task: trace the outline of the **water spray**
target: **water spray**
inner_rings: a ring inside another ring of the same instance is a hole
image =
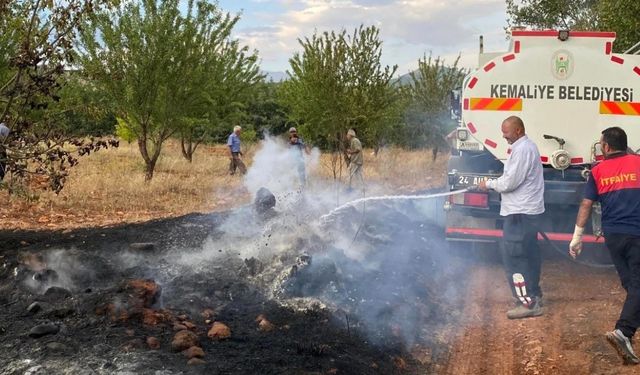
[[[464,193],[469,191],[469,189],[462,189],[460,190],[424,195],[392,195],[361,198],[348,202],[334,209],[327,214],[321,216],[320,219],[321,223],[329,222],[330,218],[346,208],[353,207],[361,203],[365,203],[369,201],[400,201],[423,200],[450,196]]]

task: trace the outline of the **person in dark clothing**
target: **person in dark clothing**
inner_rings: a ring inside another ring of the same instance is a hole
[[[348,190],[352,191],[356,186],[361,190],[363,195],[365,188],[363,174],[363,149],[360,141],[357,137],[356,130],[352,128],[348,130],[346,137],[349,145],[346,151],[349,158],[349,181]]]
[[[0,123],[0,181],[4,180],[6,165],[6,160],[7,156],[5,148],[3,143],[10,132],[10,130],[4,123]]]
[[[299,177],[300,182],[300,186],[306,186],[306,170],[305,166],[304,153],[310,153],[308,148],[303,139],[299,136],[295,127],[291,127],[289,130],[289,144],[292,149],[294,160]]]
[[[623,286],[627,293],[626,298],[614,330],[605,334],[606,339],[618,351],[625,364],[640,364],[640,359],[634,352],[631,341],[640,324],[640,156],[628,153],[627,136],[623,129],[616,126],[603,130],[600,142],[605,159],[591,170],[585,189],[584,198],[581,203],[577,217],[573,237],[569,247],[569,254],[575,258],[582,251],[582,236],[594,202],[599,201],[602,209],[602,227],[606,244]]]

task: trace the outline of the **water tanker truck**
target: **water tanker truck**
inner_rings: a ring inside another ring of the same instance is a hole
[[[448,163],[448,186],[451,191],[477,185],[481,180],[497,178],[502,174],[503,164],[510,154],[509,144],[502,138],[501,122],[511,115],[519,116],[524,121],[527,136],[537,144],[544,169],[546,213],[541,235],[564,249],[571,238],[586,179],[591,168],[603,158],[598,141],[602,130],[612,126],[619,126],[627,132],[630,148],[634,151],[640,149],[640,55],[633,54],[633,49],[621,54],[613,52],[615,32],[537,31],[516,30],[511,32],[510,45],[507,52],[484,53],[481,45],[477,68],[465,77],[460,95],[461,121],[454,133],[452,155]],[[452,241],[495,242],[502,236],[502,221],[499,215],[500,195],[495,192],[470,191],[464,194],[451,195],[445,203],[447,239]],[[600,215],[596,204],[584,243],[603,243],[600,230]]]

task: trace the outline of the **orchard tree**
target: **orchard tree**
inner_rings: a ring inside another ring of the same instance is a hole
[[[278,91],[282,87],[282,83],[272,82],[262,82],[257,87],[256,94],[250,102],[247,110],[250,116],[249,120],[255,130],[259,133],[266,133],[274,135],[286,133],[290,126],[288,119],[287,110],[282,106],[278,100]]]
[[[353,115],[351,125],[359,130],[360,139],[374,148],[376,154],[383,142],[388,141],[391,135],[400,119],[400,92],[392,80],[398,66],[389,67],[381,65],[382,42],[379,38],[379,30],[374,27],[365,28],[361,26],[352,36],[348,35],[347,40],[349,46],[348,55],[347,75],[351,80],[351,84],[347,85],[347,94],[350,101],[349,107]]]
[[[4,123],[10,130],[9,136],[0,138],[0,165],[6,169],[7,177],[1,186],[13,192],[22,191],[25,183],[33,179],[39,180],[39,186],[58,192],[62,189],[70,167],[77,165],[77,156],[84,155],[102,148],[117,145],[116,140],[88,139],[75,138],[60,125],[65,113],[57,103],[67,79],[66,71],[74,67],[73,41],[83,21],[95,13],[112,5],[110,1],[97,0],[91,1],[69,0],[61,1],[26,0],[22,1],[0,1],[0,83],[0,123]]]
[[[82,78],[81,72],[74,70],[68,70],[64,76],[65,84],[59,92],[60,100],[52,105],[52,109],[56,111],[60,114],[59,126],[65,134],[67,134],[79,137],[91,136],[98,137],[110,136],[114,134],[116,122],[114,114],[109,109],[109,104],[92,83]]]
[[[176,93],[172,90],[179,85],[178,81],[184,57],[178,50],[182,47],[180,36],[181,17],[178,7],[178,1],[169,1],[158,3],[154,0],[145,0],[140,3],[136,2],[128,2],[114,11],[97,14],[85,27],[78,47],[84,72],[109,99],[114,112],[119,119],[118,124],[133,133],[145,163],[145,180],[151,180],[161,149],[162,144],[174,131],[173,122],[176,112]]]
[[[219,140],[227,135],[234,123],[243,123],[248,120],[247,107],[250,100],[256,93],[258,84],[265,78],[260,73],[257,53],[249,51],[248,47],[240,45],[239,41],[232,39],[230,35],[239,18],[223,12],[215,4],[197,3],[198,11],[194,16],[190,10],[185,20],[186,42],[192,45],[184,49],[191,55],[187,61],[192,78],[183,84],[190,85],[188,92],[190,99],[183,109],[183,117],[177,120],[180,132],[182,154],[187,160],[192,161],[193,155],[199,145],[206,140]]]
[[[373,26],[368,27],[360,26],[354,30],[353,34],[347,34],[346,29],[338,33],[334,31],[315,34],[310,38],[298,39],[302,52],[294,54],[290,61],[289,79],[283,83],[280,92],[281,103],[287,110],[292,124],[299,123],[309,139],[317,144],[334,152],[332,161],[333,177],[337,178],[342,165],[340,161],[340,152],[344,150],[344,133],[351,127],[355,127],[360,138],[367,142],[376,142],[384,133],[379,129],[388,123],[388,114],[398,97],[391,83],[392,77],[398,67],[383,66],[380,60],[382,43],[379,37],[379,30]]]
[[[97,14],[85,27],[79,49],[85,73],[109,98],[114,112],[119,118],[118,126],[136,139],[145,165],[145,180],[151,180],[164,142],[174,134],[181,134],[184,154],[190,160],[201,139],[200,131],[219,119],[222,109],[217,104],[227,97],[230,102],[236,99],[233,85],[242,78],[255,77],[257,70],[255,66],[256,57],[227,38],[238,19],[220,11],[216,4],[210,4],[205,1],[188,1],[185,14],[181,13],[180,0],[126,2],[115,11]],[[226,78],[232,87],[220,84]]]
[[[456,123],[451,117],[449,108],[451,91],[460,87],[466,71],[458,67],[459,55],[452,65],[446,65],[443,59],[426,55],[418,61],[418,69],[410,73],[410,79],[404,90],[410,104],[405,116],[407,137],[409,144],[413,146],[429,146],[434,150],[433,157],[435,161],[439,147],[444,147],[446,134],[454,128]]]
[[[347,63],[347,45],[344,30],[339,35],[332,31],[323,33],[319,35],[315,34],[310,39],[298,40],[303,50],[302,53],[297,53],[290,59],[291,71],[286,71],[290,78],[283,83],[279,92],[282,105],[288,109],[291,122],[305,123],[305,133],[310,140],[334,151],[338,149],[341,142],[341,134],[347,126],[349,117],[348,106],[346,74],[343,70]]]

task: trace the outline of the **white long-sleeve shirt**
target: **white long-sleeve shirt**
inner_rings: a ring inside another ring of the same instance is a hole
[[[504,165],[503,175],[497,179],[486,182],[487,187],[501,193],[501,204],[500,215],[505,216],[515,214],[523,214],[536,215],[544,212],[544,185],[543,170],[538,149],[534,142],[525,135],[511,145],[511,152]]]

